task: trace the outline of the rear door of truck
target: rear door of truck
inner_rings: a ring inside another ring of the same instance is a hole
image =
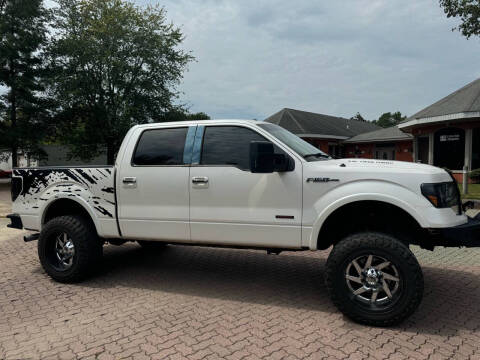
[[[118,214],[120,229],[124,238],[169,241],[186,241],[190,240],[189,217],[189,160],[184,157],[185,144],[189,130],[194,133],[196,126],[169,126],[164,127],[146,128],[139,127],[132,135],[118,170],[117,182],[118,208]]]

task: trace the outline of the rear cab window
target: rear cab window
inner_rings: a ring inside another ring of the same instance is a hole
[[[132,159],[132,165],[137,166],[175,166],[184,165],[184,154],[185,142],[188,130],[188,127],[181,127],[177,128],[162,128],[146,130],[141,134],[136,146]]]

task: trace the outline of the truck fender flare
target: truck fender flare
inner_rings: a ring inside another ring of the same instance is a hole
[[[343,197],[325,207],[314,222],[310,238],[309,248],[313,250],[317,250],[317,242],[319,234],[324,223],[333,212],[345,205],[361,201],[375,201],[387,203],[403,210],[415,219],[421,227],[427,227],[428,225],[423,216],[416,209],[406,202],[396,197],[381,193],[363,193],[361,194],[354,194]]]
[[[80,205],[89,215],[93,223],[94,223],[95,229],[98,233],[99,228],[97,216],[89,204],[81,197],[72,197],[67,194],[57,193],[56,196],[49,199],[45,202],[40,210],[40,212],[42,215],[40,222],[40,230],[43,226],[46,214],[47,214],[49,207],[57,201],[62,200],[70,200]]]

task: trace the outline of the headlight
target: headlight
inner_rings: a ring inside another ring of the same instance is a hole
[[[437,208],[443,208],[454,207],[458,206],[459,202],[459,194],[458,189],[456,183],[452,182],[448,182],[444,183],[426,183],[421,185],[421,191],[424,196]]]

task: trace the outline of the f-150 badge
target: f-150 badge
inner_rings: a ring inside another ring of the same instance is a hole
[[[332,181],[337,182],[340,180],[338,179],[334,179],[326,177],[324,178],[316,177],[314,178],[307,178],[306,181],[307,183],[312,182],[330,182]]]

